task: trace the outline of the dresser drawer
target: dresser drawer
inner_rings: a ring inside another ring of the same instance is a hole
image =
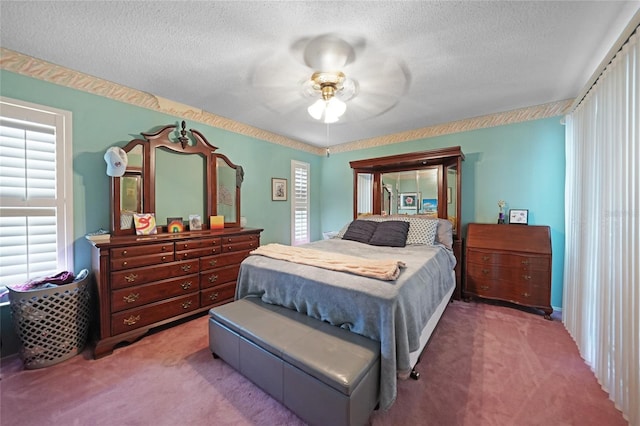
[[[183,251],[188,250],[205,248],[215,246],[220,246],[221,242],[221,237],[217,237],[215,238],[187,240],[174,243],[175,245],[176,251]]]
[[[225,236],[221,238],[223,245],[229,244],[233,244],[243,242],[253,241],[254,242],[259,242],[259,235],[255,234],[243,234],[239,235]]]
[[[207,288],[232,281],[236,281],[239,272],[240,264],[236,264],[234,265],[226,266],[221,268],[217,268],[206,272],[201,273],[200,278],[200,285],[201,289]]]
[[[221,246],[217,245],[216,246],[212,246],[196,249],[187,250],[183,251],[176,251],[176,259],[179,260],[192,259],[199,258],[203,256],[213,255],[218,254],[222,252]]]
[[[223,302],[228,302],[233,301],[234,297],[235,297],[236,283],[235,281],[210,288],[201,291],[201,307],[209,306]]]
[[[154,281],[187,275],[199,272],[199,263],[197,258],[192,260],[179,261],[141,268],[137,268],[114,272],[111,273],[111,288],[115,289],[148,283]]]
[[[123,258],[127,258],[152,254],[165,253],[173,253],[175,244],[166,242],[166,243],[149,244],[137,246],[114,248],[110,249],[110,258],[114,259]]]
[[[508,267],[531,268],[531,269],[546,270],[550,267],[548,256],[540,256],[525,254],[503,253],[504,252],[487,251],[475,249],[469,249],[467,253],[467,262],[472,263],[486,265],[499,265]]]
[[[239,252],[235,252],[227,253],[219,255],[200,258],[200,271],[205,271],[211,269],[240,263],[249,255],[249,251],[241,251]]]
[[[252,250],[258,247],[260,243],[259,235],[253,234],[249,234],[247,235],[240,235],[225,237],[222,238],[222,249],[224,253],[236,251],[243,251]]]
[[[259,241],[251,240],[246,241],[228,244],[223,244],[222,251],[225,253],[237,251],[250,251],[256,249],[259,245]]]
[[[161,253],[132,257],[128,257],[112,258],[110,264],[113,271],[121,270],[150,265],[154,265],[175,261],[173,251],[165,253]]]
[[[195,310],[199,308],[200,298],[199,293],[193,293],[186,296],[169,299],[161,302],[157,302],[150,305],[145,305],[139,308],[135,308],[112,314],[112,333],[115,334],[123,333],[151,324]]]
[[[199,274],[193,274],[187,276],[165,280],[155,282],[116,290],[113,291],[111,297],[111,306],[112,312],[115,312],[139,306],[164,299],[199,291]]]
[[[478,281],[486,281],[501,285],[508,286],[514,283],[521,283],[525,284],[532,283],[543,283],[548,281],[548,270],[532,270],[528,268],[515,267],[511,267],[496,265],[471,263],[467,263],[467,274],[469,278]]]

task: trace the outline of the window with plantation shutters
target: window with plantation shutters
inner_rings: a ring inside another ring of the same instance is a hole
[[[310,223],[309,219],[310,205],[309,189],[310,185],[309,179],[310,173],[310,166],[308,163],[292,160],[291,165],[291,169],[292,175],[291,179],[292,183],[292,231],[291,244],[294,246],[310,242]]]
[[[71,136],[71,112],[64,111],[0,97],[0,287],[23,282],[73,268],[72,255],[72,239]]]

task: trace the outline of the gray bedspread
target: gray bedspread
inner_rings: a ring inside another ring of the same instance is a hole
[[[380,407],[386,411],[395,401],[397,390],[397,373],[408,373],[411,369],[409,354],[419,348],[421,331],[445,295],[456,284],[451,272],[456,262],[451,251],[439,245],[433,246],[412,245],[403,248],[391,247],[378,247],[341,239],[315,241],[303,247],[375,259],[399,259],[407,264],[396,281],[386,281],[279,260],[257,255],[250,256],[242,262],[237,282],[236,299],[256,294],[265,302],[284,306],[378,341],[381,345],[381,364]]]

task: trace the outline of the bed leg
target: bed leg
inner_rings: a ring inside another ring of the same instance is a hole
[[[418,380],[420,377],[420,373],[414,369],[413,368],[410,374],[410,377],[415,380]]]

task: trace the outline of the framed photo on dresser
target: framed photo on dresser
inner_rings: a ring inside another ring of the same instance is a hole
[[[509,224],[522,224],[527,225],[528,223],[528,210],[524,209],[511,209],[509,212]]]

